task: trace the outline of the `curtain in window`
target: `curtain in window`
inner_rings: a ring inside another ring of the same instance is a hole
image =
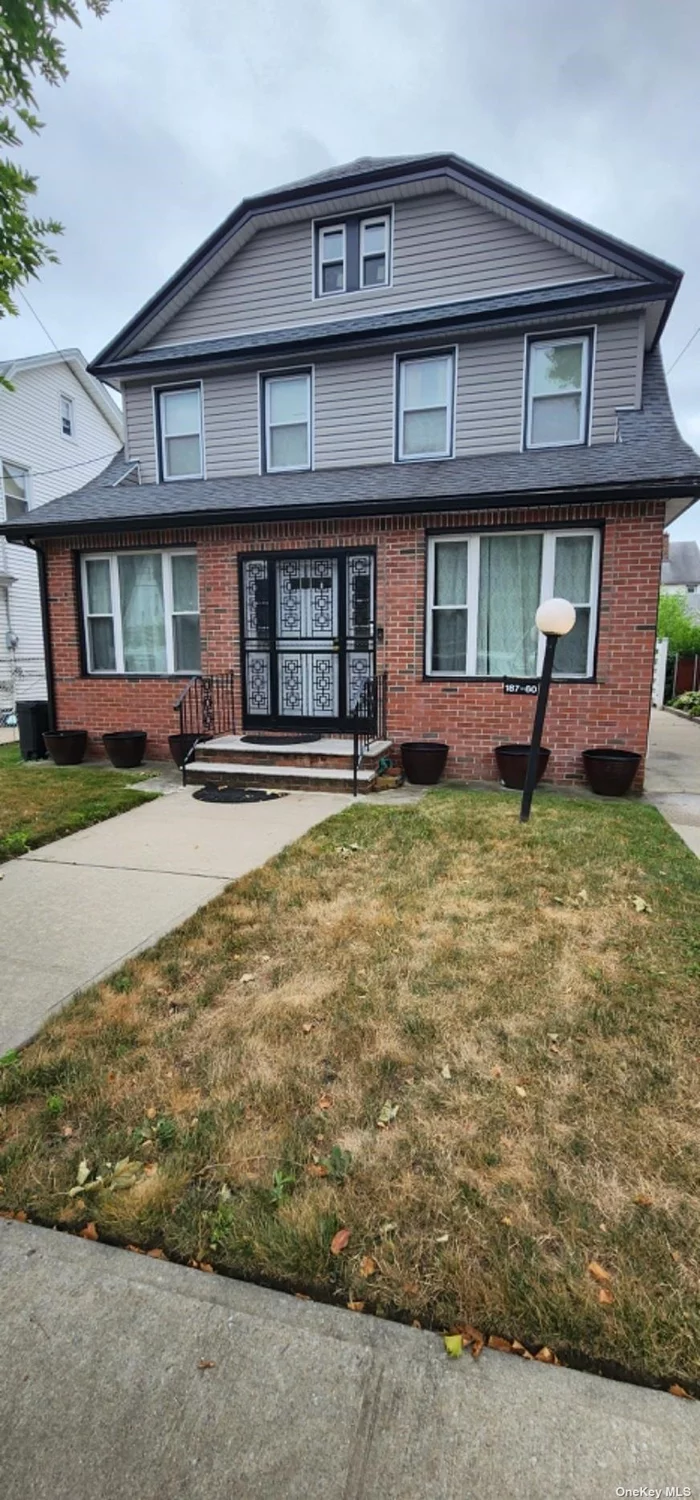
[[[590,536],[557,537],[556,543],[554,591],[556,596],[568,599],[576,607],[576,622],[573,630],[558,642],[555,660],[555,673],[561,676],[586,674],[588,670],[588,649],[590,625],[590,605],[593,540]]]
[[[153,554],[119,556],[119,571],[124,667],[125,672],[162,673],[167,671],[165,622],[161,556]]]
[[[538,634],[535,623],[535,615],[540,599],[542,536],[481,537],[480,544],[479,607],[477,656],[477,673],[486,676],[531,676],[536,673]]]
[[[435,545],[435,569],[432,666],[432,671],[462,673],[466,672],[467,626],[467,612],[466,607],[467,589],[468,547],[466,542],[440,542]]]

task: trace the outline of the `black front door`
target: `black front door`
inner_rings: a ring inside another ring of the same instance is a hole
[[[241,609],[243,624],[244,709],[246,726],[313,727],[340,728],[348,726],[349,717],[366,680],[375,674],[374,590],[374,554],[370,552],[327,552],[303,555],[289,554],[244,558],[241,570]]]

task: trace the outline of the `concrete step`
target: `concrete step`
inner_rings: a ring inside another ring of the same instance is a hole
[[[271,789],[348,792],[353,790],[352,770],[342,767],[299,766],[291,764],[265,764],[196,759],[189,764],[187,770],[187,782],[194,784],[207,783],[267,787]],[[374,788],[377,770],[363,766],[358,773],[358,791],[369,792]]]
[[[222,736],[199,744],[196,751],[198,762],[225,763],[230,765],[293,766],[302,768],[335,769],[351,773],[353,760],[353,740],[348,737],[337,738],[325,737],[315,742],[299,745],[282,740],[276,745],[258,746],[248,743],[238,736]],[[391,741],[375,741],[363,755],[362,762],[365,769],[376,769],[381,758],[391,750]]]

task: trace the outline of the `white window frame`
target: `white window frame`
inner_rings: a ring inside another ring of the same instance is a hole
[[[7,499],[4,480],[4,466],[21,471],[26,477],[25,499],[27,503],[26,510],[20,514],[25,515],[32,507],[32,493],[31,489],[32,471],[26,464],[18,463],[5,455],[0,460],[0,495],[2,496],[3,514],[3,520],[12,524],[7,514]]]
[[[279,373],[273,372],[265,373],[262,378],[263,390],[263,450],[264,472],[273,474],[310,471],[312,467],[313,372],[309,370],[289,370]],[[271,463],[271,443],[270,439],[272,428],[301,425],[296,422],[271,422],[269,393],[272,382],[280,382],[305,379],[307,388],[307,403],[306,426],[307,433],[306,452],[306,462],[298,465],[280,465],[276,466]]]
[[[204,477],[205,469],[203,409],[203,391],[201,382],[185,382],[170,386],[159,386],[154,388],[154,399],[159,471],[161,481],[175,483]],[[163,399],[186,391],[197,391],[199,400],[198,408],[199,422],[198,429],[186,434],[179,434],[179,436],[198,436],[199,440],[200,462],[198,471],[187,474],[168,475],[166,458],[167,454]]]
[[[554,337],[526,338],[526,366],[525,379],[527,395],[524,448],[535,450],[564,446],[580,446],[588,443],[592,363],[591,356],[593,337],[591,331],[585,330],[581,332]],[[574,345],[582,345],[582,382],[580,390],[581,402],[578,437],[538,443],[532,440],[532,428],[534,405],[537,400],[564,398],[577,393],[572,391],[558,393],[552,392],[546,398],[533,395],[531,375],[532,351],[538,348],[570,347]]]
[[[201,675],[196,669],[175,667],[174,656],[172,557],[193,556],[197,561],[197,551],[191,547],[168,550],[150,548],[138,552],[138,556],[157,555],[162,561],[163,596],[165,624],[166,670],[160,673],[126,672],[124,665],[124,657],[118,563],[119,556],[134,556],[134,552],[91,552],[81,554],[81,577],[83,634],[87,675],[118,677],[191,677]],[[94,668],[91,658],[91,641],[88,621],[96,618],[111,618],[113,625],[115,656],[115,669]],[[93,561],[105,561],[109,563],[111,613],[96,615],[88,611],[89,598],[87,564]],[[199,618],[201,623],[201,604],[199,592],[199,569],[197,566],[197,579]],[[177,611],[178,615],[192,615],[193,611]]]
[[[426,589],[425,676],[437,679],[475,679],[479,681],[499,683],[502,677],[477,673],[480,542],[482,537],[515,535],[520,536],[540,535],[542,539],[540,602],[553,597],[557,538],[587,537],[593,540],[591,560],[591,582],[587,666],[584,674],[557,673],[555,655],[554,679],[588,682],[594,677],[599,622],[598,615],[600,580],[601,536],[599,528],[552,529],[528,528],[520,531],[503,531],[478,533],[450,532],[428,538],[427,577]],[[467,611],[467,646],[465,672],[437,671],[432,668],[433,636],[433,618],[436,611],[462,609]],[[436,548],[442,545],[457,542],[467,543],[467,596],[465,606],[434,605]],[[545,637],[539,634],[536,675],[541,675],[545,649]]]
[[[318,232],[318,295],[324,297],[330,297],[344,294],[347,289],[347,232],[345,222],[334,224],[327,224],[321,227]],[[323,271],[325,266],[341,264],[337,256],[327,257],[324,253],[324,242],[327,235],[342,234],[342,286],[338,288],[333,288],[326,291],[323,284]]]
[[[73,398],[62,392],[59,396],[59,414],[61,436],[67,440],[75,440],[76,435],[75,426],[75,404]],[[67,418],[70,425],[70,432],[64,432],[64,418]]]
[[[390,243],[391,239],[390,218],[389,214],[382,214],[364,219],[360,221],[359,274],[360,290],[382,290],[390,284]],[[365,279],[365,262],[368,258],[377,259],[377,252],[366,252],[365,247],[365,233],[368,228],[378,227],[383,225],[385,236],[385,247],[383,253],[385,264],[385,280],[380,283],[367,283]]]
[[[453,348],[446,350],[428,352],[411,356],[397,356],[397,391],[396,414],[397,427],[395,445],[396,461],[409,463],[419,461],[441,460],[454,457],[456,374],[457,351]],[[407,411],[431,411],[443,409],[443,404],[421,407],[406,407],[404,400],[404,370],[412,364],[433,362],[448,361],[447,395],[444,405],[447,417],[446,432],[447,445],[443,452],[430,452],[415,454],[405,454],[403,450],[403,417]]]

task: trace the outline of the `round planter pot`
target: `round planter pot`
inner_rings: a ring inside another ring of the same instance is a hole
[[[113,766],[119,769],[133,769],[140,765],[144,756],[147,736],[145,731],[119,731],[102,735],[102,741],[108,756]]]
[[[86,730],[63,730],[65,731],[44,732],[43,737],[46,749],[56,765],[61,766],[77,765],[81,763],[86,751],[88,734]]]
[[[622,796],[630,789],[641,760],[641,755],[637,753],[615,748],[593,748],[583,752],[582,756],[587,780],[594,793],[604,796]]]
[[[495,747],[494,751],[501,782],[507,789],[524,790],[530,748],[529,744],[506,744]],[[536,779],[536,784],[539,783],[546,769],[551,753],[549,748],[541,747],[539,751]]]
[[[178,768],[182,769],[185,759],[189,756],[200,736],[190,733],[175,733],[168,737],[169,748],[173,760]]]
[[[447,744],[433,741],[405,742],[400,746],[404,772],[408,781],[413,784],[422,785],[435,785],[440,779],[445,767],[449,749]]]

